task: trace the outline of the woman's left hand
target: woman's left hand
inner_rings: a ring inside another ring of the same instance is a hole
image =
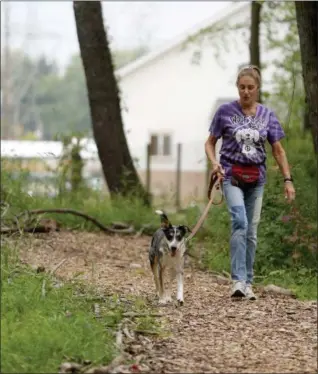
[[[285,182],[284,185],[285,199],[287,199],[288,203],[291,203],[294,199],[295,201],[295,190],[293,184],[294,183],[287,181],[289,182]]]

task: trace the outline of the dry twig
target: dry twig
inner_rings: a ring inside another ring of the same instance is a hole
[[[122,347],[123,341],[122,324],[119,324],[118,329],[116,335],[116,346],[120,349]]]
[[[42,292],[41,290],[42,297],[45,297],[46,293],[46,289],[45,288],[46,284],[46,280],[44,278],[42,285]]]
[[[58,268],[62,266],[67,260],[65,257],[64,259],[57,264],[50,272],[51,276],[52,275],[56,272]]]

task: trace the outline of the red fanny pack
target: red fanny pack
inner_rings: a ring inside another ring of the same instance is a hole
[[[259,179],[260,174],[259,167],[254,165],[232,165],[232,177],[236,179],[239,182],[243,184],[252,184],[256,183]]]

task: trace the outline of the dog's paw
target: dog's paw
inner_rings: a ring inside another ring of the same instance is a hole
[[[166,303],[167,303],[165,298],[159,298],[158,304],[161,305],[166,305]]]
[[[167,305],[167,304],[172,302],[172,297],[170,296],[165,296],[160,298],[159,299],[159,304],[162,305]]]
[[[178,299],[177,301],[179,306],[183,306],[184,302],[184,300],[182,299]]]
[[[168,303],[172,302],[172,297],[170,296],[166,296],[165,299],[166,302]]]

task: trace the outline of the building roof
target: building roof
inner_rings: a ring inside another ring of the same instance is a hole
[[[191,28],[188,31],[177,37],[169,43],[162,46],[157,49],[153,50],[121,68],[116,70],[117,77],[121,79],[130,74],[149,63],[165,55],[170,51],[186,42],[190,38],[195,36],[203,29],[210,27],[219,23],[234,15],[243,9],[250,6],[250,2],[232,2],[227,8],[223,9],[215,15]]]
[[[1,140],[1,157],[8,158],[20,158],[24,159],[31,158],[37,158],[50,159],[59,158],[62,154],[63,147],[61,142],[57,141],[42,141],[38,140],[34,141],[24,140]],[[98,157],[97,152],[97,148],[95,142],[91,139],[82,140],[86,143],[80,155],[85,159],[95,159]]]

